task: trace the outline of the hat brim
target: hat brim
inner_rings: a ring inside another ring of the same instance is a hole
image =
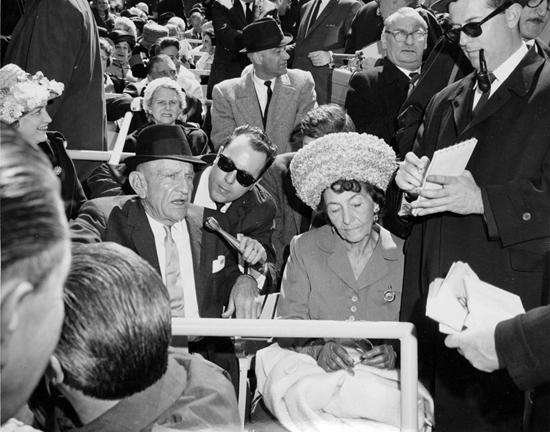
[[[283,38],[279,43],[273,44],[273,46],[262,47],[256,49],[248,50],[244,48],[239,51],[242,53],[247,53],[247,54],[266,50],[270,49],[277,48],[289,45],[293,41],[293,37],[291,35],[285,34]]]
[[[124,162],[130,171],[128,172],[134,171],[139,164],[152,161],[167,159],[190,163],[195,166],[199,166],[206,165],[206,162],[199,159],[191,156],[175,155],[161,155],[157,156],[149,155],[140,155],[138,156],[132,156],[125,159]]]
[[[448,6],[453,0],[438,0],[430,6],[430,10],[431,9],[436,12],[443,13],[447,13],[448,11]]]

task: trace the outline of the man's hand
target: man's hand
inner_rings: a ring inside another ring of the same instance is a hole
[[[426,169],[431,161],[425,156],[420,159],[412,152],[408,152],[405,157],[405,161],[401,162],[395,179],[398,187],[405,192],[412,193],[418,195],[423,181]]]
[[[331,56],[329,52],[327,51],[315,51],[309,53],[308,56],[312,63],[315,67],[319,67],[324,66],[329,64],[331,60]]]
[[[35,429],[30,426],[26,425],[20,421],[16,419],[12,418],[7,421],[0,429],[1,432],[40,432],[39,430]]]
[[[366,57],[361,60],[361,65],[360,63],[361,69],[362,70],[367,70],[375,67],[378,59],[376,58],[370,57]]]
[[[255,319],[259,318],[261,311],[261,305],[257,283],[253,277],[246,275],[242,275],[238,277],[236,282],[232,289],[227,309],[222,315],[222,318],[229,318],[236,312],[236,318],[251,319]]]
[[[475,214],[483,214],[484,209],[481,191],[470,172],[465,170],[463,174],[459,176],[454,176],[432,175],[428,176],[427,181],[442,185],[444,189],[427,189],[421,190],[419,195],[427,199],[411,203],[411,207],[419,210],[417,216],[423,216],[436,213],[447,212],[451,212],[462,215]]]
[[[242,256],[245,262],[249,264],[249,265],[253,265],[259,262],[263,263],[267,261],[267,253],[264,247],[260,242],[249,237],[243,236],[240,242],[240,249],[243,251]]]
[[[372,349],[361,355],[361,363],[365,365],[371,366],[382,369],[387,369],[391,370],[395,369],[396,354],[392,346],[388,344],[384,344],[382,345],[376,346]]]
[[[484,317],[484,322],[476,323],[470,327],[456,334],[447,336],[445,340],[445,345],[450,348],[457,348],[460,353],[476,368],[485,372],[492,372],[500,368],[496,352],[495,341],[495,330],[499,321],[493,317]]]

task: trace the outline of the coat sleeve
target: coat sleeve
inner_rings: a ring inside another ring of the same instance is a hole
[[[222,91],[219,85],[214,87],[212,94],[213,95],[212,114],[212,128],[211,139],[215,152],[224,144],[225,140],[234,130],[237,126],[234,117],[230,101]]]
[[[305,82],[301,87],[299,99],[298,108],[295,119],[293,133],[291,143],[292,150],[297,150],[302,147],[302,142],[303,138],[301,130],[301,122],[308,112],[317,107],[315,88],[315,83],[313,77],[310,72],[307,72],[307,77],[305,78]]]
[[[212,9],[212,21],[216,38],[216,43],[228,50],[237,52],[244,48],[244,40],[242,30],[235,29],[229,16],[230,12],[228,8],[218,0],[214,2]]]
[[[300,238],[303,236],[295,236],[291,242],[289,259],[286,265],[281,284],[281,296],[277,311],[277,316],[286,319],[310,319],[309,308],[308,304],[311,290],[311,286],[304,258],[300,249]]]
[[[522,390],[529,390],[548,381],[550,376],[550,339],[548,335],[550,328],[550,305],[533,309],[526,313],[500,323],[496,326],[495,337],[496,348],[500,365],[506,368],[517,386]]]
[[[105,237],[107,222],[107,217],[102,210],[96,200],[89,200],[81,208],[78,217],[70,223],[71,235],[71,239],[73,243],[101,243]]]
[[[375,80],[364,71],[353,76],[350,82],[350,87],[346,97],[345,106],[356,127],[357,133],[369,133],[387,139],[385,136],[381,136],[380,132],[385,129],[384,124],[384,111],[379,104],[378,87]]]

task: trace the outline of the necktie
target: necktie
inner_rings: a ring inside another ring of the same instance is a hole
[[[268,110],[269,106],[273,93],[272,89],[271,88],[272,81],[269,80],[264,82],[264,84],[267,88],[267,100],[263,116],[263,121],[264,131],[265,131],[267,120]]]
[[[319,11],[321,4],[321,0],[316,0],[316,4],[312,14],[308,25],[306,34],[310,31],[311,27],[315,21],[319,12]]]
[[[171,227],[167,226],[164,226],[166,234],[164,241],[165,251],[165,267],[166,285],[170,296],[171,304],[172,316],[183,317],[185,316],[184,309],[184,292],[180,268],[179,255],[176,244],[171,233]]]
[[[473,119],[480,111],[489,98],[490,94],[490,88],[489,90],[483,93],[474,109],[473,108],[472,117]],[[495,81],[496,78],[494,74],[490,73],[489,75],[489,79],[491,84]]]
[[[247,7],[246,14],[246,19],[248,24],[252,23],[254,19],[253,12],[253,3],[247,3],[246,6]]]
[[[225,204],[223,203],[219,203],[215,202],[216,207],[217,211],[221,211],[221,210]]]
[[[409,73],[409,79],[410,77],[407,95],[411,95],[410,94],[413,90],[415,87],[417,82],[418,82],[420,75],[418,72],[413,72]]]

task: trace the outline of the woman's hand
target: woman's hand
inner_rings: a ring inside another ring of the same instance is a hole
[[[320,349],[317,354],[317,364],[328,372],[338,371],[339,370],[344,369],[352,376],[354,376],[353,365],[354,367],[354,361],[348,354],[345,348],[344,348],[335,341],[329,341],[320,347]]]
[[[365,365],[371,366],[382,369],[387,369],[391,370],[395,369],[396,354],[392,346],[388,344],[384,344],[382,345],[376,346],[371,350],[368,351],[361,355],[361,363]]]

